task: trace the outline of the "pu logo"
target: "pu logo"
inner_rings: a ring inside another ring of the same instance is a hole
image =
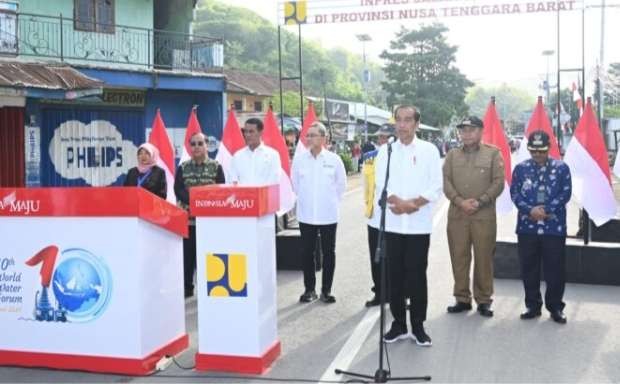
[[[233,254],[209,253],[206,257],[206,271],[208,296],[219,297],[247,297],[247,259],[246,255],[240,254]]]
[[[284,7],[284,20],[286,25],[290,25],[305,24],[307,21],[307,6],[305,0],[300,0],[298,1],[289,1],[285,2]]]

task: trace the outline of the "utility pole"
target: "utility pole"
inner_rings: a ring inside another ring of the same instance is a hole
[[[364,69],[363,75],[364,97],[364,139],[366,143],[368,140],[368,117],[367,112],[368,92],[368,88],[369,74],[367,66],[366,58],[365,43],[372,40],[368,34],[361,34],[357,36],[358,40],[362,42],[363,50],[363,63]]]
[[[598,99],[599,103],[598,108],[598,120],[600,129],[603,130],[604,106],[604,81],[601,72],[605,70],[604,63],[604,55],[605,33],[605,0],[601,0],[601,27],[600,50],[600,61],[598,69]]]

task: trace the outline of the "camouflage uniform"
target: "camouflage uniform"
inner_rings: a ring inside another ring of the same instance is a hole
[[[225,182],[224,174],[222,168],[217,161],[206,158],[205,161],[199,164],[193,160],[189,160],[181,164],[177,169],[175,179],[174,188],[178,206],[189,211],[189,190],[191,187],[208,185],[213,184],[220,184]],[[195,222],[194,218],[190,218],[189,231],[189,237],[184,240],[184,274],[185,296],[188,297],[193,295],[194,287],[193,283],[196,266],[196,241]]]

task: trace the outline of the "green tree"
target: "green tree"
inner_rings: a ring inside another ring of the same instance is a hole
[[[194,30],[196,34],[223,38],[225,45],[225,67],[279,76],[277,28],[269,22],[251,11],[244,8],[230,6],[216,0],[201,0],[198,5]],[[363,63],[362,58],[343,49],[324,50],[316,41],[302,39],[302,59],[304,95],[323,96],[324,91],[328,98],[364,101],[363,72]],[[281,35],[283,77],[289,77],[298,75],[298,37],[295,29],[283,27]],[[369,103],[379,106],[385,105],[385,95],[380,86],[384,77],[380,65],[368,63],[372,78],[368,85]],[[294,114],[285,109],[286,114]]]
[[[390,50],[384,51],[380,56],[387,61],[384,70],[387,80],[381,83],[387,94],[387,104],[391,106],[404,103],[413,103],[420,108],[424,123],[438,127],[444,127],[449,124],[453,117],[466,115],[468,107],[465,101],[466,89],[474,85],[453,65],[458,47],[449,45],[444,34],[449,30],[441,24],[434,24],[429,26],[423,26],[418,30],[409,30],[403,27],[396,35],[396,39],[390,42]]]
[[[294,116],[300,116],[300,99],[298,93],[289,91],[283,93],[283,107],[285,115]],[[269,100],[272,104],[274,112],[280,113],[280,100],[279,93]],[[322,103],[315,103],[314,106],[317,116],[320,116],[322,112]],[[304,114],[306,113],[308,106],[309,101],[306,99],[304,99]]]
[[[521,119],[523,111],[531,109],[534,104],[536,99],[526,91],[521,89],[502,84],[496,87],[482,87],[478,86],[469,88],[465,101],[469,108],[470,113],[483,118],[491,98],[494,96],[496,100],[496,108],[500,119],[508,121],[517,121]]]

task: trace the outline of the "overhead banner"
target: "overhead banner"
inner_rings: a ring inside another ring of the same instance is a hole
[[[306,0],[302,1],[286,1],[279,4],[279,19],[281,23],[286,25],[297,24],[315,24],[361,22],[392,21],[418,19],[431,19],[452,17],[489,16],[538,13],[545,12],[573,11],[578,9],[576,0],[556,1],[520,1],[516,0],[508,1],[472,0],[325,0],[317,1]]]

